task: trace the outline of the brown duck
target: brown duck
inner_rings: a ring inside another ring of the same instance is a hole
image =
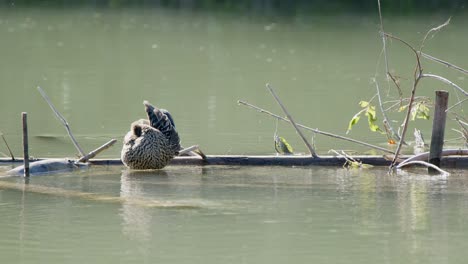
[[[121,153],[122,162],[128,167],[132,169],[142,170],[151,169],[161,169],[166,166],[173,157],[178,155],[180,148],[180,139],[175,127],[174,121],[171,115],[167,110],[158,108],[151,105],[148,101],[144,101],[145,109],[149,120],[141,119],[132,123],[129,131],[124,138],[123,147]]]

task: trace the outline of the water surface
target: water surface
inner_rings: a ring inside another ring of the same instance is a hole
[[[455,171],[447,178],[425,176],[422,171],[416,170],[403,175],[388,175],[385,169],[350,170],[321,167],[309,168],[256,167],[171,167],[159,172],[129,172],[119,167],[96,167],[80,173],[33,177],[26,186],[21,178],[5,178],[0,181],[0,223],[1,229],[0,250],[2,263],[106,263],[110,262],[143,263],[283,263],[287,261],[298,263],[310,262],[323,263],[462,263],[466,259],[467,191],[466,174],[462,171]],[[153,206],[150,201],[190,205],[196,208],[162,208]],[[93,193],[100,196],[76,196],[80,193]],[[44,187],[38,192],[38,186],[51,188],[49,193]],[[121,201],[110,200],[111,196]]]
[[[122,139],[132,121],[144,117],[142,102],[145,99],[172,112],[184,145],[199,144],[208,154],[264,154],[274,152],[272,141],[275,130],[286,138],[298,152],[306,152],[305,148],[289,124],[276,124],[274,119],[237,105],[237,100],[242,99],[282,115],[281,110],[265,88],[265,83],[271,83],[296,120],[311,127],[338,134],[344,134],[350,119],[359,110],[358,101],[371,99],[375,92],[375,87],[371,80],[375,75],[381,47],[377,17],[368,15],[325,16],[316,14],[287,17],[197,12],[155,9],[56,9],[11,8],[0,10],[0,28],[2,59],[0,63],[0,131],[4,132],[15,153],[21,153],[20,112],[29,112],[31,143],[31,156],[74,156],[76,152],[66,136],[65,132],[35,88],[41,86],[67,120],[85,150],[89,151],[111,138]],[[463,56],[468,40],[465,30],[466,16],[455,15],[450,26],[426,43],[425,51],[466,68],[466,61]],[[444,22],[450,14],[438,14],[411,18],[389,17],[385,19],[386,30],[416,45],[428,29]],[[391,71],[400,78],[407,95],[415,61],[410,52],[397,42],[389,42],[389,54]],[[369,149],[317,135],[316,143],[319,153],[326,153],[330,149],[349,149],[365,152]],[[386,147],[386,136],[369,132],[364,121],[360,123],[349,136]],[[466,79],[440,67],[424,61],[425,70],[442,74],[462,86],[466,86]],[[434,81],[424,80],[420,94],[432,97],[434,89],[448,88]],[[430,122],[418,121],[415,123],[429,139]],[[100,157],[119,157],[118,145]],[[402,113],[389,116],[402,121]],[[395,99],[396,91],[392,88],[389,99]],[[453,138],[456,133],[448,129],[447,136]],[[381,87],[386,94],[388,87],[384,81]],[[452,94],[451,102],[457,102],[456,95]],[[0,152],[6,153],[6,149],[0,145]],[[382,66],[378,76],[382,77]]]

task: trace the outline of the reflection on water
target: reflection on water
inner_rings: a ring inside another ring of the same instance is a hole
[[[465,250],[454,250],[466,247],[467,191],[468,184],[463,172],[453,171],[450,177],[443,179],[420,177],[415,170],[404,176],[388,175],[386,169],[354,170],[315,167],[310,168],[258,167],[217,167],[169,167],[161,171],[144,171],[134,172],[117,167],[96,167],[78,174],[35,177],[26,185],[19,178],[3,178],[0,187],[0,232],[0,251],[2,259],[10,263],[37,263],[38,258],[48,263],[62,263],[95,262],[105,255],[107,260],[132,262],[209,263],[229,262],[268,263],[283,263],[288,259],[293,262],[376,263],[418,263],[435,258],[440,263],[451,263],[450,258],[465,258]],[[199,205],[196,207],[151,207],[151,200],[167,204],[178,202]]]

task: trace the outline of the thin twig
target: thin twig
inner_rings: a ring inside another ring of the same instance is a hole
[[[394,152],[390,150],[377,146],[364,142],[350,138],[337,135],[327,132],[322,131],[305,126],[301,124],[297,124],[297,126],[315,133],[331,137],[362,145],[388,153],[394,154]],[[269,111],[256,106],[241,100],[240,101],[239,99],[238,104],[243,105],[258,111],[258,112],[267,114],[279,120],[285,121],[286,122],[290,122],[288,119],[273,113]]]
[[[412,50],[415,55],[417,63],[414,74],[414,80],[412,89],[409,103],[407,112],[405,118],[403,122],[403,130],[396,150],[395,155],[392,161],[390,168],[394,168],[397,162],[397,160],[403,144],[404,144],[404,141],[408,126],[408,122],[409,122],[416,91],[417,86],[422,77],[421,77],[423,69],[422,68],[419,55],[417,50],[407,42],[397,37],[390,34],[385,33],[385,36],[399,41],[405,45]]]
[[[426,40],[431,33],[434,32],[434,34],[441,30],[444,27],[448,25],[449,25],[451,18],[450,16],[447,21],[440,25],[436,27],[430,29],[426,34],[421,43],[420,47],[419,52],[422,52],[422,50],[424,46]]]
[[[403,164],[398,165],[397,168],[398,169],[400,169],[405,166],[410,165],[416,164],[420,165],[424,165],[424,166],[432,168],[438,171],[443,175],[445,175],[447,176],[451,174],[444,170],[443,170],[437,166],[430,163],[423,161],[419,161],[413,161],[407,162]]]
[[[15,159],[15,158],[7,142],[5,137],[4,136],[3,132],[0,132],[0,134],[8,150],[12,160],[13,162]]]
[[[185,148],[179,151],[179,156],[187,155],[194,156],[198,156],[205,160],[207,159],[206,155],[202,152],[198,145],[193,145],[193,146]]]
[[[436,79],[440,81],[450,85],[457,89],[466,96],[468,96],[468,92],[467,92],[459,86],[447,79],[443,77],[437,75],[431,74],[422,74],[421,77],[432,78]]]
[[[383,20],[381,10],[381,5],[380,0],[378,0],[378,8],[380,23],[380,32],[382,40],[383,48],[384,59],[386,72],[387,76],[387,82],[388,80],[389,69],[388,62],[387,53],[386,42],[386,38],[384,32]]]
[[[383,118],[383,122],[385,126],[385,127],[389,129],[391,133],[391,136],[397,138],[395,139],[400,140],[399,136],[397,134],[393,128],[388,120],[388,118],[384,109],[381,97],[380,90],[377,80],[374,78],[373,80],[376,86],[377,93],[377,97],[379,102],[379,104],[382,114]]]
[[[115,139],[113,139],[108,142],[104,144],[98,148],[90,152],[89,154],[85,155],[82,157],[77,161],[74,163],[81,163],[79,162],[86,163],[89,159],[93,158],[101,152],[112,146],[113,144],[117,142],[117,140]]]
[[[48,96],[47,95],[41,87],[37,87],[42,96],[46,101],[49,105],[52,110],[55,114],[58,119],[65,127],[69,136],[71,139],[75,147],[78,151],[82,157],[86,155],[82,148],[79,145],[72,133],[68,123],[65,118],[61,115],[52,103]]]
[[[280,106],[290,122],[298,133],[308,149],[313,158],[318,158],[318,157],[314,149],[307,140],[303,134],[299,129],[297,125],[294,121],[292,117],[289,113],[276,94],[270,85],[271,84],[266,84],[267,89],[268,89],[275,99]]]
[[[465,98],[465,99],[458,102],[447,109],[446,112],[449,112],[450,110],[463,103],[466,101],[468,101],[468,98]]]
[[[449,68],[451,68],[468,75],[468,70],[466,70],[460,67],[448,62],[442,60],[425,53],[421,52],[419,52],[420,55],[425,58],[439,63],[444,65],[448,67]]]

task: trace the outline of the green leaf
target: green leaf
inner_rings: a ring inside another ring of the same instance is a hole
[[[293,154],[293,149],[289,143],[282,137],[278,136],[275,135],[275,151],[276,149],[277,153],[284,154]]]
[[[357,124],[360,118],[360,113],[362,112],[360,112],[354,116],[353,117],[350,121],[348,127],[347,133],[351,130],[354,125]]]
[[[430,118],[429,113],[430,110],[424,102],[418,102],[412,110],[411,116],[411,120],[413,120],[413,122],[416,118],[420,119],[424,119],[428,120]]]
[[[364,101],[360,101],[359,104],[362,108],[364,108],[368,107],[369,103],[370,102]]]

